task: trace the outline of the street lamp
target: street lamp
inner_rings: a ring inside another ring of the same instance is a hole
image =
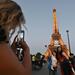
[[[70,43],[69,34],[69,30],[66,30],[67,34],[68,41],[68,45],[70,53],[71,53]]]

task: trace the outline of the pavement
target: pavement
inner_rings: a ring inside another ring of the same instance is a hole
[[[39,70],[34,70],[32,71],[32,75],[49,75],[49,70],[48,72],[47,64],[46,64]]]
[[[32,75],[49,75],[48,64],[46,64],[39,70],[34,70],[32,71]],[[57,73],[57,75],[61,75],[60,71],[60,67],[59,66]]]

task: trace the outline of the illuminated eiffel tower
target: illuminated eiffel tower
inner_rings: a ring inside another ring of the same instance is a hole
[[[53,33],[52,33],[49,45],[48,49],[52,51],[54,51],[55,50],[56,52],[58,47],[62,49],[66,54],[67,55],[69,56],[70,53],[67,47],[64,43],[62,39],[61,34],[60,35],[57,23],[56,10],[57,9],[53,9]]]
[[[56,10],[57,9],[53,9],[53,32],[51,36],[50,42],[46,51],[44,55],[47,61],[49,58],[47,57],[52,57],[53,56],[57,59],[57,63],[61,64],[61,62],[62,62],[66,59],[70,60],[69,59],[70,55],[70,51],[67,47],[63,41],[60,33],[59,32],[58,26],[57,23]],[[66,74],[62,67],[62,66],[60,66],[61,74],[62,75],[64,75],[64,72]],[[69,72],[68,75],[72,75],[74,74]],[[73,70],[75,69],[71,68],[73,72],[75,71]],[[63,66],[66,66],[65,63]],[[53,62],[55,62],[54,60]],[[66,68],[66,70],[67,70],[67,69]]]

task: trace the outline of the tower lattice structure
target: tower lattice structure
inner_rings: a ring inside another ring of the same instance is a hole
[[[50,40],[50,42],[48,48],[48,52],[49,50],[54,51],[55,50],[56,52],[58,47],[62,48],[62,49],[69,57],[70,52],[69,51],[62,38],[60,33],[59,32],[57,21],[56,10],[57,9],[53,9],[53,26],[52,30],[53,28],[52,33]],[[47,54],[49,53],[47,52],[46,52]]]

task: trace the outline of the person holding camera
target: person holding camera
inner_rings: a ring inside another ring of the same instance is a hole
[[[14,33],[15,33],[17,27],[18,28],[20,29],[17,31],[20,31],[22,26],[24,25],[25,21],[22,11],[19,5],[15,2],[11,0],[0,0],[0,75],[30,75],[32,74],[31,63],[30,51],[29,47],[26,42],[27,41],[22,41],[21,39],[20,44],[21,46],[24,51],[24,58],[23,63],[20,63],[17,57],[13,51],[15,51],[15,47],[16,47],[15,45],[12,49],[11,46],[9,44],[10,39],[12,38]],[[10,33],[11,31],[11,35],[9,35]]]

